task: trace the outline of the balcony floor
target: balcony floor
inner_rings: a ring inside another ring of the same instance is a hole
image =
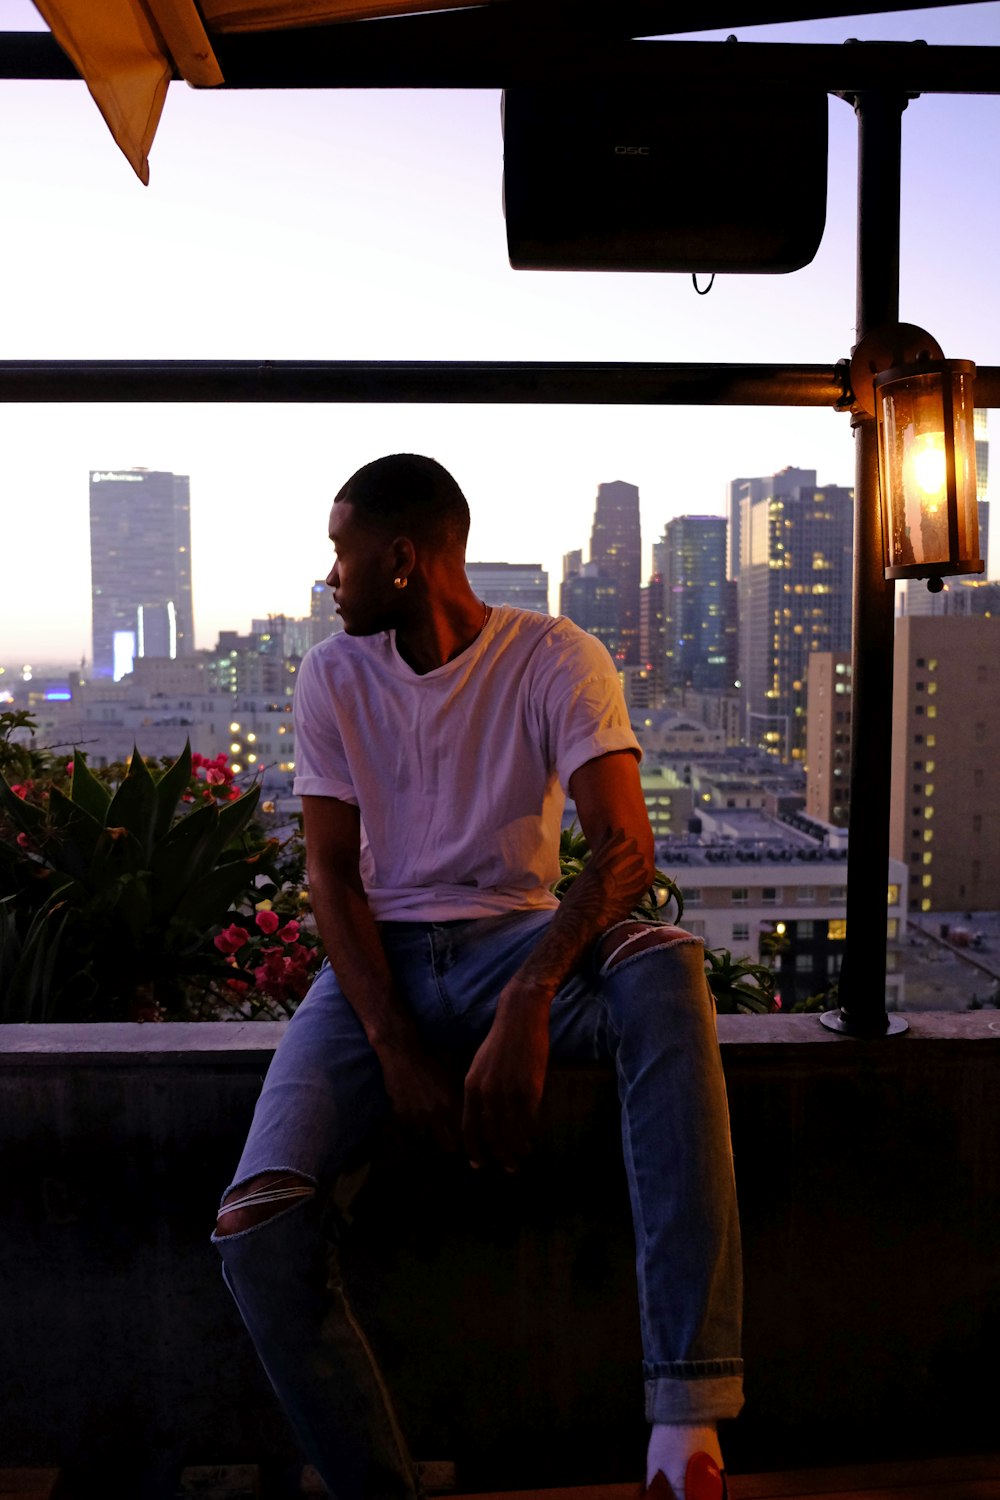
[[[730,1500],[809,1500],[821,1496],[826,1500],[1000,1500],[1000,1454],[983,1456],[893,1463],[732,1476],[729,1482]],[[612,1485],[454,1496],[450,1500],[636,1500],[636,1484]]]
[[[731,1476],[730,1500],[894,1500],[1000,1500],[1000,1458],[999,1454]],[[270,1500],[277,1492],[263,1480],[261,1471],[253,1463],[184,1470],[176,1493],[179,1500]],[[86,1494],[53,1468],[0,1468],[0,1500],[92,1500],[92,1491]],[[633,1483],[595,1486],[495,1492],[458,1495],[447,1489],[428,1488],[429,1495],[455,1500],[636,1500],[637,1486]],[[311,1500],[326,1494],[314,1471],[305,1469],[298,1494]],[[280,1495],[286,1498],[291,1491],[281,1486]],[[108,1493],[123,1493],[113,1485]]]

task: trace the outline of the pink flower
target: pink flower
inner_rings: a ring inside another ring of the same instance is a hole
[[[214,944],[219,951],[225,954],[234,954],[241,948],[250,941],[250,933],[244,928],[235,924],[231,925],[213,939]]]
[[[225,766],[227,761],[227,756],[225,752],[220,752],[215,758],[215,763],[221,766]]]
[[[23,849],[29,847],[29,840],[27,834],[21,831],[17,836],[16,841],[19,847]]]
[[[287,944],[295,943],[299,936],[300,930],[300,926],[298,922],[293,919],[288,921],[278,934],[279,940]]]
[[[66,764],[65,770],[67,775],[72,775],[74,771],[74,764],[75,764],[73,760],[69,760]]]
[[[209,785],[222,785],[226,783],[227,778],[223,771],[215,767],[210,767],[206,774],[206,779]]]
[[[257,927],[268,937],[275,932],[280,924],[280,918],[271,910],[261,910],[256,913],[255,920]]]

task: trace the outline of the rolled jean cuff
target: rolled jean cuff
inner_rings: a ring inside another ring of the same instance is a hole
[[[744,1404],[742,1362],[737,1359],[688,1364],[689,1374],[657,1375],[645,1380],[645,1416],[649,1423],[677,1423],[698,1424],[736,1418]]]

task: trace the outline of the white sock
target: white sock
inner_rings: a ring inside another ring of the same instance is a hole
[[[697,1452],[704,1451],[722,1468],[722,1456],[715,1424],[691,1425],[676,1423],[660,1423],[652,1425],[647,1455],[647,1486],[651,1484],[657,1472],[661,1470],[671,1485],[678,1500],[685,1500],[685,1475],[689,1459]]]

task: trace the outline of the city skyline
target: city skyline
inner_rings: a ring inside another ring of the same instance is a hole
[[[3,339],[4,358],[497,359],[836,362],[853,344],[856,124],[849,106],[831,98],[827,229],[814,263],[791,276],[720,276],[708,297],[696,297],[687,276],[512,272],[507,263],[500,195],[502,156],[497,91],[169,91],[146,190],[134,180],[82,85],[6,79],[0,86],[0,125],[15,145],[0,164],[7,216],[19,227],[3,248],[10,297]],[[639,487],[643,535],[653,539],[678,514],[724,514],[729,480],[808,464],[823,485],[854,483],[850,419],[833,411],[717,408],[155,406],[10,406],[2,413],[6,497],[16,558],[0,592],[0,660],[80,659],[90,638],[86,575],[87,471],[141,466],[190,474],[197,646],[267,611],[306,614],[311,581],[327,572],[326,511],[350,472],[381,452],[428,451],[454,471],[474,514],[469,556],[540,562],[556,585],[563,551],[586,540],[595,485],[621,480]],[[949,355],[1000,365],[1000,323],[992,267],[1000,210],[980,192],[981,165],[1000,153],[1000,99],[929,95],[909,104],[903,119],[901,315],[930,329]],[[742,42],[925,38],[932,43],[1000,44],[1000,4],[740,29]],[[38,14],[19,0],[0,0],[0,27],[37,28]],[[953,227],[975,226],[962,240],[959,275]]]

